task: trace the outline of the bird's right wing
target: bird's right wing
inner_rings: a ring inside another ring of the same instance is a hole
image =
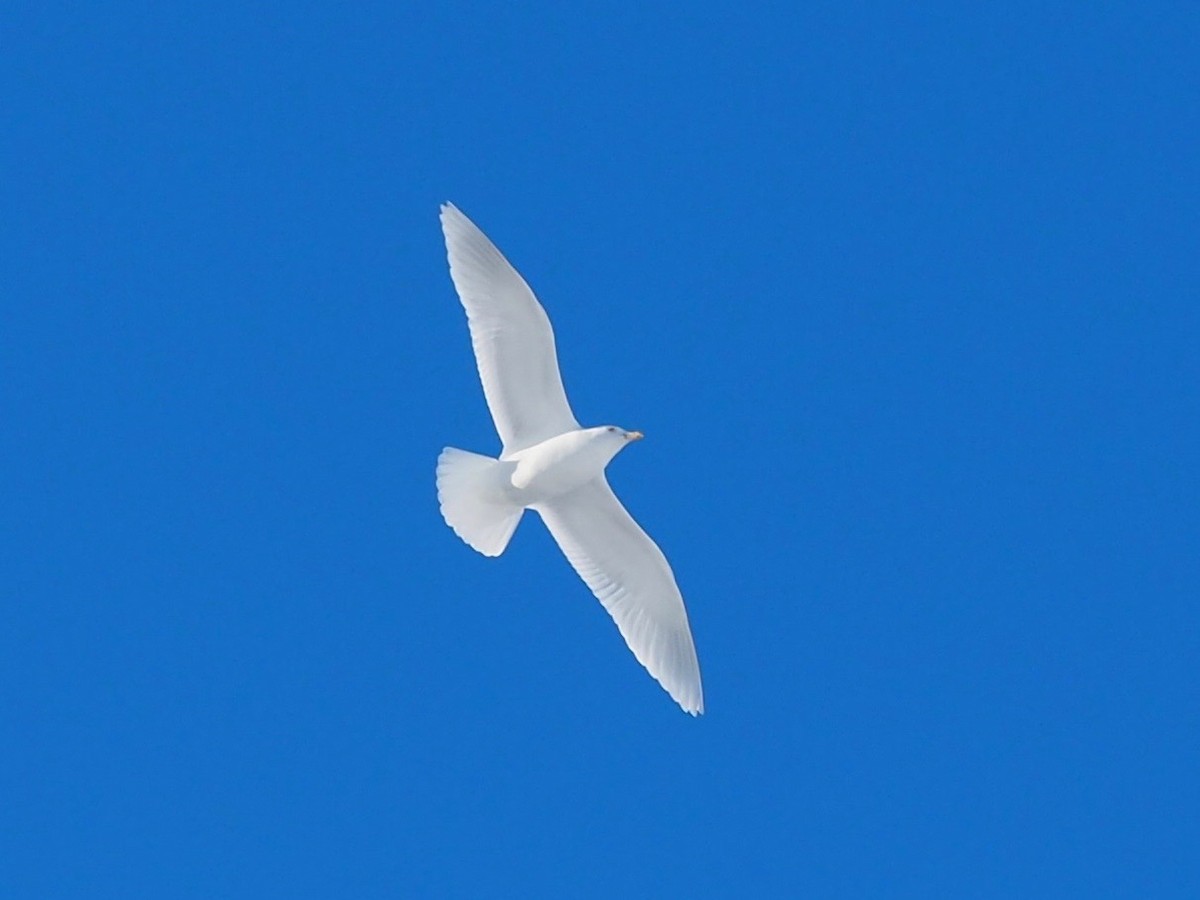
[[[698,662],[682,597],[666,558],[650,537],[642,530],[613,493],[603,474],[574,491],[534,507],[573,567],[608,611],[635,657],[685,711],[695,715],[703,712],[703,696]]]
[[[548,317],[528,285],[494,245],[461,211],[448,202],[441,207],[441,218],[452,279],[467,314],[472,341],[484,393],[506,455],[580,427],[567,402],[557,362],[554,337]]]

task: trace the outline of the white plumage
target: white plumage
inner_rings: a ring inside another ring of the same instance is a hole
[[[558,367],[553,333],[548,317],[527,284],[490,241],[470,220],[451,204],[442,206],[442,220],[452,279],[466,312],[481,382],[506,455],[580,427],[568,404]]]
[[[498,460],[449,447],[439,457],[437,471],[438,498],[444,519],[465,542],[488,557],[502,554],[526,507],[538,512],[573,567],[607,610],[636,658],[684,710],[695,715],[704,711],[698,663],[682,598],[665,556],[623,507],[605,480],[604,468],[620,450],[643,435],[612,426],[581,428],[570,409],[559,372],[553,334],[547,315],[526,283],[488,238],[453,205],[445,204],[440,211],[451,275],[466,313],[484,393],[504,449]]]

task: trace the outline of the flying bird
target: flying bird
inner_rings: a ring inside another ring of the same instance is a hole
[[[536,510],[572,566],[612,617],[633,655],[685,711],[696,716],[704,711],[698,661],[682,596],[664,554],[628,513],[609,486],[603,471],[618,452],[644,435],[612,425],[581,428],[565,396],[550,320],[528,285],[483,232],[451,203],[440,208],[451,277],[466,314],[483,391],[503,448],[498,459],[447,446],[439,455],[436,472],[438,500],[445,521],[465,543],[486,556],[497,557],[505,550],[525,509]]]

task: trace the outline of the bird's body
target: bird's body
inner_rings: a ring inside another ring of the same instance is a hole
[[[604,470],[620,450],[643,435],[610,425],[582,429],[571,412],[563,389],[549,319],[524,281],[478,228],[449,203],[441,211],[452,277],[466,311],[485,395],[505,449],[498,459],[447,447],[438,458],[437,473],[438,498],[444,519],[465,542],[484,555],[497,556],[505,549],[525,509],[537,511],[574,568],[612,616],[633,654],[685,710],[696,715],[704,710],[698,663],[682,598],[666,558],[619,502],[604,478]]]
[[[528,508],[568,493],[601,475],[612,458],[630,441],[642,438],[639,432],[626,432],[612,425],[567,432],[500,459],[516,463],[510,479],[513,499]]]

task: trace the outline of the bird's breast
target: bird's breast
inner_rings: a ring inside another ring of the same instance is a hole
[[[608,461],[606,456],[598,453],[595,444],[585,432],[571,432],[548,440],[514,454],[511,458],[517,464],[510,479],[517,499],[525,505],[541,502],[572,491],[602,473]]]

